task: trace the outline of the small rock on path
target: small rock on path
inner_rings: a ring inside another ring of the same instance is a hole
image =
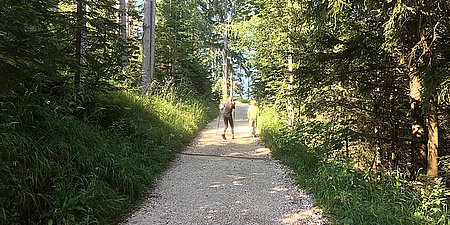
[[[172,165],[157,181],[151,195],[142,204],[126,221],[125,225],[188,224],[294,224],[320,225],[326,224],[326,220],[319,209],[313,207],[313,198],[297,188],[290,179],[288,170],[270,157],[270,152],[258,138],[251,137],[246,118],[247,104],[238,103],[235,124],[235,139],[231,140],[230,128],[227,133],[228,140],[222,140],[220,135],[223,131],[222,119],[219,131],[217,136],[217,119],[211,122],[183,152],[177,158]]]

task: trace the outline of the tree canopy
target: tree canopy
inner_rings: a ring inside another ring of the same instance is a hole
[[[113,90],[141,91],[146,43],[143,39],[144,2],[156,3],[155,53],[153,87],[177,86],[206,99],[216,99],[228,95],[255,98],[265,107],[274,107],[285,120],[292,131],[311,122],[327,123],[329,128],[326,134],[338,132],[340,140],[324,154],[335,158],[343,157],[353,162],[356,168],[375,172],[385,175],[399,174],[411,180],[449,178],[450,116],[450,4],[448,0],[252,0],[49,0],[45,1],[23,0],[2,0],[0,8],[0,121],[5,127],[27,118],[34,118],[33,107],[47,107],[52,111],[86,119],[85,115],[95,104],[93,96]]]

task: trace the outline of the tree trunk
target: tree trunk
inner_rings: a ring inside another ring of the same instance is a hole
[[[289,126],[293,126],[294,125],[295,117],[294,107],[292,97],[292,86],[294,81],[293,74],[293,62],[292,55],[293,54],[289,53],[288,58],[288,71],[289,75],[288,92],[288,103],[287,107],[288,119],[288,124]]]
[[[428,131],[428,145],[427,143],[428,151],[428,155],[427,162],[428,160],[427,174],[429,177],[434,178],[438,176],[438,142],[439,138],[438,129],[438,118],[436,106],[434,102],[433,101],[430,105],[429,114],[427,121]]]
[[[119,5],[120,25],[121,23],[120,30],[122,44],[124,48],[124,55],[122,59],[122,63],[126,66],[128,63],[128,53],[127,44],[128,40],[127,25],[127,12],[126,7],[127,5],[126,0],[120,0]]]
[[[431,99],[429,102],[430,104],[428,108],[427,117],[427,128],[428,132],[427,149],[427,176],[434,178],[438,176],[438,144],[439,140],[437,107],[435,100],[436,90],[432,87],[431,94]],[[426,35],[426,31],[425,24],[423,24],[423,16],[420,22],[420,39],[422,46],[422,58],[423,68],[422,70],[425,76],[430,77],[432,76],[431,70],[432,58],[431,51]]]
[[[240,66],[244,71],[246,73],[247,79],[247,97],[249,100],[251,96],[250,93],[250,85],[251,85],[250,83],[252,75],[252,73],[249,68],[248,68],[246,63],[244,63],[240,62]]]
[[[234,55],[230,54],[230,68],[229,72],[230,80],[230,96],[233,97],[234,95],[235,84],[234,77],[234,63],[233,56]]]
[[[228,93],[228,56],[227,52],[228,46],[228,40],[226,28],[223,33],[224,49],[223,47],[222,54],[222,59],[223,57],[222,66],[222,77],[223,81],[222,92],[225,98]]]
[[[228,33],[226,25],[227,25],[228,5],[228,0],[224,0],[224,7],[222,17],[222,21],[224,26],[223,35],[223,45],[224,43],[222,55],[223,56],[222,69],[223,86],[222,87],[222,94],[225,98],[228,93]]]
[[[251,76],[248,76],[247,83],[247,98],[249,101],[251,97],[250,90],[250,82]]]
[[[154,0],[144,0],[144,13],[143,36],[143,67],[142,65],[143,71],[142,75],[143,91],[144,93],[148,91],[149,85],[154,79],[154,70],[155,72],[154,63],[155,55],[154,57],[155,37],[155,28],[156,8],[156,4]]]
[[[87,39],[86,35],[87,31],[87,29],[86,24],[84,20],[85,12],[85,6],[83,0],[77,0],[77,13],[76,11],[77,25],[75,47],[75,56],[77,64],[77,68],[75,72],[74,79],[74,86],[75,90],[79,89],[81,81],[81,75],[82,65],[84,65],[83,56],[85,52],[85,50]]]
[[[150,81],[153,81],[155,78],[155,48],[156,28],[156,0],[152,0],[151,3],[151,27],[150,44],[151,49],[150,66]]]
[[[400,130],[398,121],[395,117],[392,121],[392,125],[393,125],[391,132],[392,137],[390,149],[390,157],[389,162],[391,170],[392,169],[394,165],[398,165],[399,163],[399,156],[402,154],[399,154],[397,150],[400,142],[399,139],[399,130]],[[391,104],[390,111],[391,115],[395,115],[396,109],[396,107],[398,107],[397,99],[397,95],[391,92],[390,97]]]
[[[422,86],[420,76],[420,74],[415,66],[412,69],[413,71],[410,77],[410,101],[411,105],[412,143],[412,149],[413,170],[413,174],[422,171],[426,168],[426,155],[427,157],[426,148],[426,142],[424,118],[422,112],[423,103],[421,91],[422,91]]]
[[[212,75],[210,75],[212,79],[215,79],[215,56],[214,51],[211,50],[210,53],[210,74]]]

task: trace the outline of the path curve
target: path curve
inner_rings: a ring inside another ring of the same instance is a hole
[[[270,157],[270,152],[258,138],[251,138],[246,118],[247,104],[237,103],[235,139],[222,140],[220,135],[216,135],[217,129],[217,119],[211,122],[177,158],[172,165],[157,181],[151,195],[142,204],[126,221],[125,225],[188,224],[297,224],[320,225],[326,223],[321,211],[313,206],[313,199],[304,192],[295,187],[290,179],[288,170]],[[224,125],[220,124],[220,134]],[[230,131],[226,132],[230,138]]]

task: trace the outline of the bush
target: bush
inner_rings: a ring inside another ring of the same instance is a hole
[[[313,122],[305,123],[294,128],[288,128],[283,120],[277,114],[274,109],[264,109],[260,124],[262,140],[271,148],[274,156],[294,171],[296,183],[314,194],[319,206],[323,208],[330,218],[338,224],[371,224],[375,225],[386,224],[448,224],[449,220],[448,213],[448,198],[449,192],[444,190],[443,184],[437,185],[424,193],[424,189],[416,189],[408,182],[398,178],[376,177],[372,174],[362,170],[354,170],[351,160],[335,154],[329,153],[342,147],[339,133],[345,131],[338,128],[329,133],[329,125],[325,122]]]

